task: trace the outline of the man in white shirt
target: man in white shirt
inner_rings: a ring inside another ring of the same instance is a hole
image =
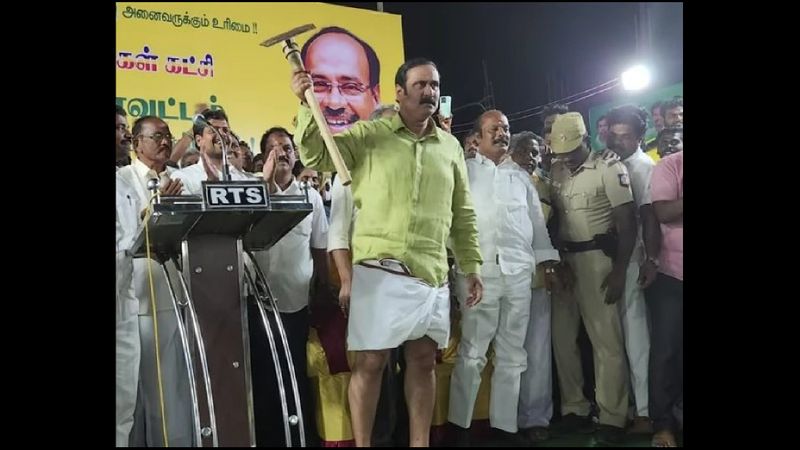
[[[646,129],[647,112],[639,107],[632,105],[625,105],[612,109],[606,116],[609,128],[607,139],[608,148],[617,155],[628,171],[632,191],[635,204],[638,227],[636,242],[627,271],[624,298],[619,304],[626,350],[630,368],[630,374],[635,402],[635,410],[632,426],[628,429],[628,433],[652,433],[652,426],[649,419],[648,404],[648,374],[650,339],[643,285],[649,281],[639,277],[640,269],[652,258],[647,256],[643,243],[644,236],[658,229],[650,198],[650,180],[655,164],[651,158],[644,153],[641,147]]]
[[[183,185],[182,195],[202,195],[202,181],[217,181],[222,179],[223,159],[223,146],[216,132],[221,135],[222,139],[226,139],[226,145],[234,141],[228,123],[228,118],[224,111],[207,109],[201,113],[211,127],[199,124],[195,124],[193,128],[195,143],[200,152],[200,158],[198,163],[172,173],[170,177],[181,181]],[[229,165],[231,180],[250,180],[256,177],[241,171],[234,166],[229,159]],[[216,131],[212,130],[212,126]]]
[[[133,425],[139,375],[140,353],[140,342],[137,312],[138,307],[133,284],[133,262],[131,257],[126,251],[130,246],[138,227],[140,206],[136,194],[126,182],[117,175],[116,180],[116,359],[116,447],[128,447],[130,431]],[[117,136],[116,157],[118,166],[127,158],[131,139],[125,111],[117,105]]]
[[[116,323],[116,446],[121,447],[128,447],[130,433],[134,420],[134,413],[136,402],[141,348],[140,343],[138,317],[138,304],[135,294],[133,282],[133,262],[131,257],[126,251],[130,247],[139,223],[138,214],[139,209],[138,198],[122,177],[116,176],[116,298],[117,302]]]
[[[530,312],[532,274],[539,263],[549,267],[559,261],[558,252],[553,249],[545,224],[538,196],[527,173],[507,155],[510,138],[508,119],[499,110],[484,112],[476,122],[478,134],[478,152],[474,158],[467,160],[470,188],[477,216],[479,242],[485,261],[480,269],[484,284],[483,301],[473,308],[464,307],[467,296],[465,277],[459,272],[456,283],[456,291],[462,311],[462,334],[451,382],[448,420],[459,427],[462,439],[471,422],[489,344],[494,341],[495,359],[491,385],[490,422],[492,427],[510,433],[517,433],[517,417],[521,375],[527,368],[527,356],[524,347]]]
[[[134,425],[130,441],[132,446],[165,446],[162,430],[162,419],[167,425],[167,438],[169,446],[189,446],[193,444],[193,433],[191,415],[191,405],[185,358],[180,340],[177,320],[171,295],[163,272],[156,261],[145,258],[138,258],[133,261],[134,267],[133,275],[135,294],[139,302],[139,329],[141,344],[140,378]],[[160,190],[163,195],[177,195],[181,190],[181,182],[169,179],[169,169],[166,165],[171,153],[173,141],[168,125],[158,117],[147,116],[137,119],[133,127],[133,147],[137,157],[132,164],[119,170],[118,175],[131,187],[137,198],[140,218],[150,203],[151,192],[146,188],[149,179],[157,179],[161,182]],[[165,418],[162,413],[156,357],[155,324],[156,317],[158,322],[160,366]],[[178,276],[173,266],[168,264],[171,281],[177,286]],[[151,298],[151,281],[154,289],[155,299]],[[175,292],[182,299],[180,289]]]
[[[352,277],[352,266],[351,241],[353,228],[357,215],[357,210],[354,205],[351,189],[342,185],[341,178],[337,176],[333,182],[331,190],[332,198],[330,224],[327,248],[330,253],[337,270],[341,284],[339,295],[340,307],[345,315],[349,306]]]
[[[275,297],[286,334],[298,383],[307,439],[314,439],[314,411],[309,401],[306,348],[309,331],[309,297],[312,280],[315,274],[322,279],[321,284],[327,280],[327,256],[326,252],[328,225],[321,196],[315,189],[307,189],[308,199],[313,206],[313,212],[307,216],[268,251],[254,252],[255,258],[267,277],[271,291]],[[285,446],[281,408],[277,390],[277,381],[266,334],[258,311],[251,302],[248,309],[253,385],[254,411],[256,426],[256,441],[259,446]],[[297,156],[290,134],[284,129],[273,129],[266,138],[266,159],[262,174],[272,196],[291,195],[306,195],[292,172]],[[288,370],[283,370],[283,379],[286,385],[289,414],[296,414]],[[271,314],[269,320],[273,333],[277,337],[277,329]],[[298,442],[297,428],[293,429],[293,442]]]

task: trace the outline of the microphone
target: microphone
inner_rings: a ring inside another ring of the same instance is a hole
[[[223,167],[222,169],[223,181],[231,181],[229,162],[228,161],[228,149],[226,146],[226,141],[215,127],[209,123],[207,119],[201,114],[197,114],[192,117],[193,124],[200,126],[209,127],[216,134],[220,141],[222,148],[222,156]]]
[[[151,200],[156,204],[160,203],[160,194],[159,192],[160,182],[158,178],[150,178],[147,182],[147,188],[152,194]]]
[[[202,114],[197,114],[192,117],[192,123],[198,125],[211,126],[210,124],[205,118]]]

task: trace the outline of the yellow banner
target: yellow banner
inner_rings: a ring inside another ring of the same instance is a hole
[[[225,109],[232,130],[258,154],[261,135],[271,126],[282,126],[291,130],[299,101],[290,90],[290,67],[282,52],[282,43],[268,48],[258,45],[269,38],[310,22],[317,28],[294,38],[300,48],[319,31],[328,27],[340,27],[319,35],[307,49],[305,64],[315,77],[315,91],[331,125],[345,127],[356,118],[366,119],[370,112],[381,103],[394,103],[394,74],[404,60],[401,16],[318,3],[116,3],[116,102],[129,113],[130,122],[141,116],[156,115],[166,120],[176,138],[192,127],[191,119],[198,104]]]

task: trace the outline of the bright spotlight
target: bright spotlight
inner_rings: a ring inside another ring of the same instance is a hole
[[[638,65],[622,73],[621,77],[623,88],[630,91],[643,89],[649,85],[650,81],[650,73],[648,69],[642,65]]]

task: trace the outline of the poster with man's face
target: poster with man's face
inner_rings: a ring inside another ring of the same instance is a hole
[[[338,27],[331,27],[320,30],[305,43],[301,53],[306,69],[311,73],[314,92],[326,120],[333,133],[338,133],[348,128],[358,120],[368,120],[370,115],[380,104],[380,60],[370,45],[348,31]]]
[[[253,148],[257,148],[263,132],[274,125],[293,130],[292,120],[298,111],[298,100],[290,88],[291,70],[279,44],[268,48],[260,45],[264,41],[301,25],[312,23],[317,28],[295,37],[307,68],[313,74],[314,90],[329,125],[334,132],[340,132],[359,120],[367,120],[374,109],[383,103],[394,103],[394,89],[380,89],[380,85],[393,87],[394,73],[404,60],[401,16],[321,3],[180,3],[118,2],[116,12],[116,103],[125,109],[131,122],[144,115],[155,115],[165,120],[175,136],[190,129],[195,104],[203,103],[214,109],[226,110],[231,128]]]

